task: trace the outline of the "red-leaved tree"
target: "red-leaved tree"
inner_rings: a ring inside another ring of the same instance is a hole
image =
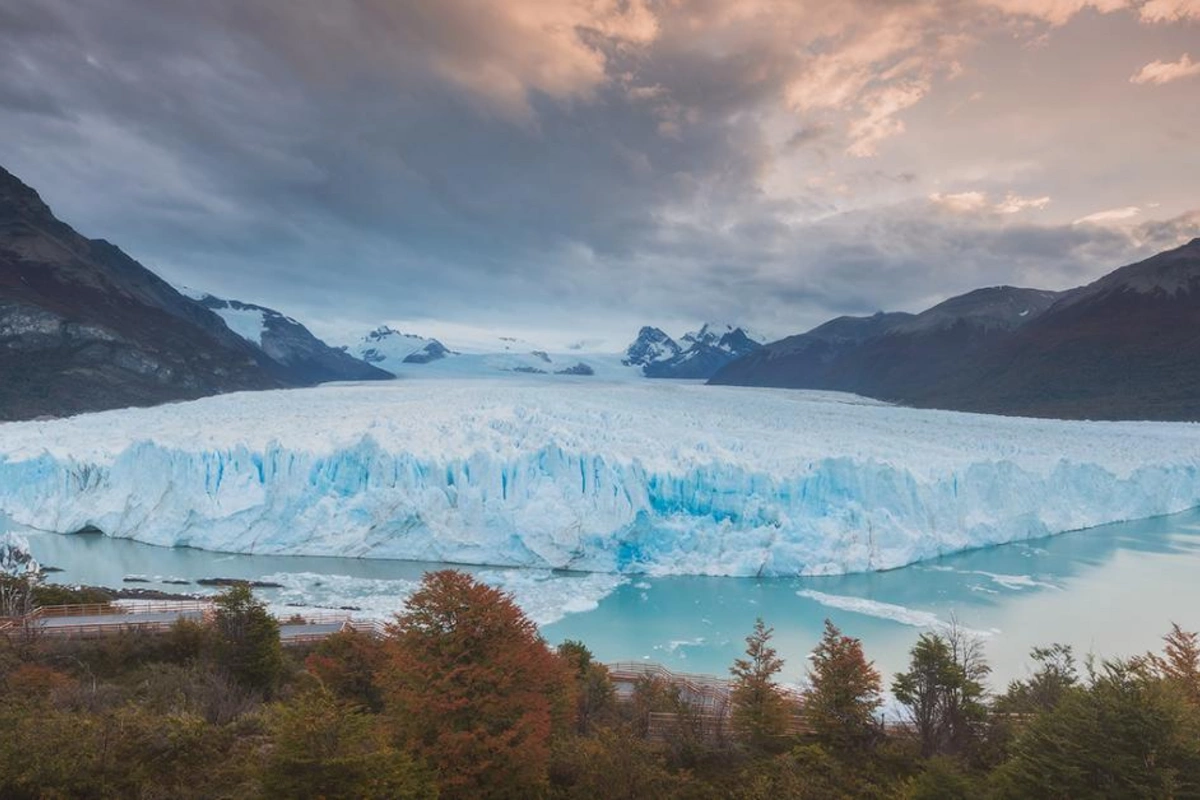
[[[524,798],[541,796],[547,791],[551,731],[566,726],[571,704],[571,678],[563,661],[548,649],[535,628],[507,594],[479,582],[464,573],[448,570],[425,574],[421,588],[411,596],[389,633],[387,668],[382,679],[386,711],[403,744],[438,770],[442,798]]]

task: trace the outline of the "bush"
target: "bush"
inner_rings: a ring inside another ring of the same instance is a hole
[[[379,726],[379,720],[337,700],[325,688],[300,694],[292,702],[272,708],[269,725],[274,745],[264,770],[262,782],[265,797],[301,800],[414,800],[437,797],[436,784],[431,773],[416,764],[410,756],[388,744]]]

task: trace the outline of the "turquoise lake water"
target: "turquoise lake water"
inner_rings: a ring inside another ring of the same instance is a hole
[[[758,615],[776,629],[775,643],[787,662],[784,680],[798,681],[827,616],[847,633],[862,638],[867,653],[887,676],[904,666],[907,651],[921,631],[956,622],[981,637],[994,670],[995,687],[1024,674],[1031,646],[1059,641],[1073,645],[1078,654],[1123,655],[1155,648],[1172,621],[1200,630],[1200,510],[1179,515],[1114,525],[964,553],[887,572],[820,578],[732,578],[615,576],[471,567],[465,569],[512,593],[553,644],[567,638],[582,639],[601,660],[652,660],[682,671],[725,674]],[[381,560],[237,555],[156,547],[102,536],[26,533],[40,562],[64,570],[51,576],[55,582],[197,591],[201,586],[167,584],[163,581],[219,577],[267,580],[283,586],[260,591],[275,606],[355,607],[358,614],[382,617],[399,608],[424,571],[446,566]],[[126,583],[131,576],[147,583]]]

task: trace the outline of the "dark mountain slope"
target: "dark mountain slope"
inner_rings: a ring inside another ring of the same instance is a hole
[[[768,344],[748,355],[729,363],[714,376],[711,382],[734,385],[757,385],[790,388],[833,388],[834,377],[842,368],[841,361],[859,349],[864,341],[879,336],[900,322],[912,318],[911,313],[880,313],[868,317],[838,317],[809,331]]]
[[[1117,270],[1087,286],[1060,294],[1004,287],[981,290],[952,299],[910,319],[883,317],[835,320],[808,333],[767,345],[762,351],[732,363],[715,376],[713,383],[844,390],[912,405],[992,413],[1069,418],[1200,420],[1200,238],[1185,245]],[[828,326],[853,332],[841,338],[828,334]]]
[[[109,242],[86,239],[55,218],[36,192],[0,167],[0,419],[16,419],[192,398],[225,391],[286,386],[286,376],[277,364],[230,331],[216,315],[187,298]]]
[[[1113,419],[1200,419],[1200,238],[1188,244],[1118,270],[1066,296],[1035,321],[998,346],[920,403],[976,411],[1043,416]]]
[[[961,367],[1013,331],[1039,317],[1058,297],[1057,293],[1011,287],[992,287],[952,298],[917,315],[895,313],[862,318],[842,317],[804,334],[773,343],[747,358],[732,363],[714,377],[713,383],[756,385],[848,391],[888,400],[917,403],[933,388],[956,376]]]

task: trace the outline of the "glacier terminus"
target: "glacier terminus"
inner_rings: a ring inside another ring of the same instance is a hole
[[[532,376],[518,379],[415,380],[222,395],[185,403],[0,425],[0,520],[38,530],[67,533],[89,528],[142,542],[241,553],[347,556],[624,573],[728,575],[816,575],[888,569],[953,552],[1185,510],[1200,504],[1200,425],[1188,423],[1054,421],[899,408],[845,394],[698,385],[685,382],[607,382]]]

